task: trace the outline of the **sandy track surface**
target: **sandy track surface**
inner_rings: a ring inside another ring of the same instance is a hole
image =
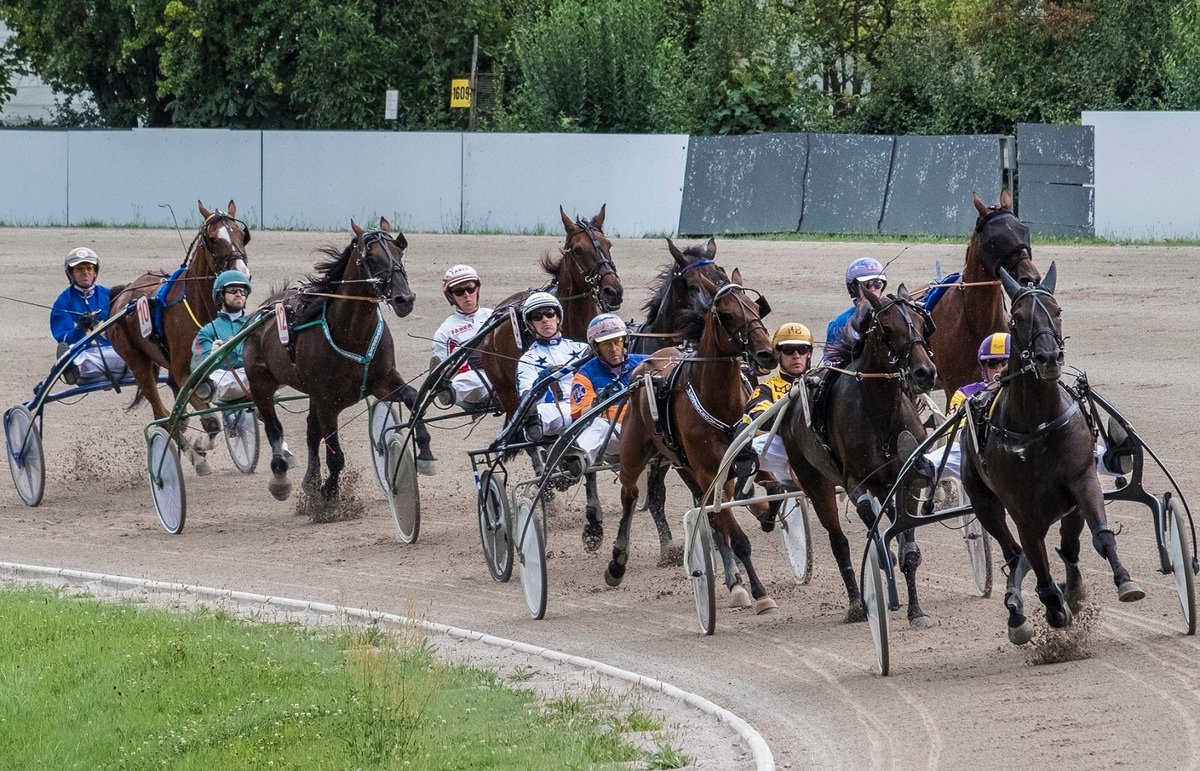
[[[773,535],[762,534],[745,515],[759,569],[780,611],[767,617],[721,608],[715,637],[698,634],[689,586],[678,568],[657,568],[654,530],[646,517],[637,519],[629,575],[621,589],[607,589],[601,579],[609,548],[586,554],[581,545],[582,494],[563,494],[548,521],[550,601],[545,621],[529,621],[517,583],[493,584],[483,563],[475,521],[475,493],[465,448],[487,445],[499,422],[433,431],[439,475],[421,480],[423,522],[418,545],[398,544],[367,455],[365,417],[353,409],[343,414],[344,446],[368,515],[355,521],[316,525],[267,494],[265,473],[239,475],[222,447],[212,457],[216,474],[198,479],[187,469],[188,525],[179,537],[165,535],[155,518],[144,474],[143,426],[151,417],[146,407],[128,413],[129,391],[49,406],[46,423],[47,493],[40,508],[26,508],[7,484],[0,491],[0,559],[217,586],[411,614],[598,659],[691,689],[735,711],[762,731],[783,767],[1018,768],[1033,760],[1061,768],[1109,766],[1181,768],[1200,765],[1200,642],[1179,635],[1178,606],[1171,579],[1158,574],[1150,516],[1145,509],[1116,503],[1109,510],[1123,558],[1149,593],[1140,604],[1118,604],[1105,563],[1086,546],[1083,565],[1092,604],[1074,635],[1088,658],[1035,667],[1029,651],[1008,644],[1000,595],[980,600],[969,591],[964,550],[957,532],[935,525],[923,529],[922,605],[937,623],[929,630],[908,629],[902,612],[892,614],[892,677],[872,675],[874,653],[866,624],[842,624],[846,599],[822,530],[814,523],[815,575],[810,586],[796,587]],[[1117,404],[1175,473],[1185,492],[1200,490],[1195,466],[1200,342],[1189,296],[1200,265],[1200,249],[1170,247],[1034,248],[1041,269],[1057,260],[1069,365],[1087,370],[1094,386]],[[768,326],[799,319],[819,332],[847,303],[839,275],[854,256],[900,257],[888,270],[893,282],[925,283],[939,260],[948,273],[962,262],[964,245],[912,246],[719,241],[718,261],[769,296],[776,310]],[[414,235],[409,238],[408,270],[419,301],[407,320],[389,316],[403,376],[417,379],[429,357],[427,340],[448,311],[438,284],[449,264],[470,261],[485,278],[485,305],[542,281],[535,258],[560,244],[559,238]],[[8,296],[49,304],[64,284],[60,259],[71,246],[87,245],[99,251],[104,284],[123,282],[145,269],[177,265],[184,252],[175,233],[152,230],[0,230],[0,259]],[[0,399],[7,406],[26,400],[54,358],[44,310],[0,299],[3,369]],[[349,234],[257,232],[249,250],[259,299],[267,284],[295,278],[311,268],[319,244],[346,245]],[[639,316],[650,282],[669,258],[662,240],[622,240],[612,250],[626,288],[625,317]],[[615,534],[616,484],[602,479],[609,539]],[[687,498],[673,481],[667,503],[678,533]],[[302,446],[302,415],[284,418],[293,449]],[[858,554],[863,531],[852,511],[842,518]],[[1166,484],[1155,474],[1150,488],[1159,493]]]

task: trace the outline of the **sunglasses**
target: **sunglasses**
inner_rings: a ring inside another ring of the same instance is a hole
[[[223,294],[229,294],[243,296],[248,296],[249,290],[243,287],[230,287],[223,290]]]
[[[1007,364],[1006,360],[1000,359],[993,359],[989,360],[983,360],[981,363],[985,369],[1001,369]]]
[[[797,345],[783,345],[785,346],[780,346],[776,349],[781,355],[790,356],[799,354],[804,355],[810,354],[812,350],[811,346]]]
[[[865,281],[859,282],[862,287],[867,290],[882,290],[885,285],[884,281],[877,279]]]
[[[551,318],[556,318],[559,314],[557,310],[553,308],[546,308],[548,309],[536,310],[530,313],[527,317],[529,321],[536,322]]]
[[[450,293],[457,297],[475,293],[479,288],[479,284],[474,284],[467,286],[459,286],[451,288]]]

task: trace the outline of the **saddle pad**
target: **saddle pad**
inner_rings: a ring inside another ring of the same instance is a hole
[[[961,273],[953,273],[948,275],[940,282],[934,282],[941,285],[933,285],[925,296],[924,307],[927,312],[932,312],[937,303],[945,293],[949,287],[944,285],[960,282],[961,277]]]

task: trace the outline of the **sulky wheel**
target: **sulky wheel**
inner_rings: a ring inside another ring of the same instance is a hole
[[[538,621],[544,617],[547,603],[547,585],[545,543],[540,522],[534,510],[534,502],[523,495],[517,501],[516,525],[517,549],[521,565],[520,578],[527,606],[533,618]]]
[[[797,583],[804,586],[811,580],[812,550],[809,514],[806,499],[798,497],[782,501],[780,529],[782,547],[791,566]]]
[[[1184,633],[1188,635],[1195,635],[1197,626],[1195,592],[1195,575],[1192,568],[1192,554],[1189,521],[1182,507],[1176,499],[1172,498],[1167,503],[1167,508],[1164,519],[1165,539],[1181,607]]]
[[[877,670],[882,677],[888,675],[890,670],[889,653],[889,621],[887,607],[887,598],[884,583],[884,574],[881,569],[880,554],[884,547],[877,537],[868,544],[862,570],[862,597],[877,656]]]
[[[975,514],[964,514],[959,517],[959,528],[963,538],[972,579],[979,596],[987,599],[991,594],[993,577],[992,572],[991,541]]]
[[[715,633],[716,615],[715,575],[713,556],[713,540],[707,514],[699,510],[692,509],[685,518],[685,535],[688,546],[686,567],[692,585],[698,621],[702,632],[707,636]]]
[[[372,398],[369,402],[369,413],[368,428],[369,440],[378,481],[386,493],[388,487],[386,463],[386,452],[388,438],[396,433],[395,429],[399,422],[395,406],[390,402],[379,401]]]
[[[478,506],[478,522],[483,551],[489,572],[496,582],[507,582],[511,576],[513,565],[513,544],[510,535],[508,505],[503,483],[491,470],[485,470],[480,477],[480,484]]]
[[[40,433],[31,412],[24,405],[16,405],[4,413],[4,427],[9,466],[15,488],[19,496],[27,506],[37,506],[42,499],[45,487],[45,471],[44,454]]]
[[[148,454],[148,475],[152,497],[160,523],[168,533],[173,535],[182,532],[186,516],[186,496],[180,462],[178,447],[166,430],[160,426],[154,426],[150,431],[147,442]]]
[[[223,428],[228,450],[237,470],[243,474],[253,473],[258,462],[260,450],[260,428],[255,411],[251,407],[227,411],[222,416]]]
[[[411,544],[418,539],[420,527],[420,493],[417,478],[416,464],[411,442],[404,441],[393,431],[387,440],[385,457],[387,482],[385,488],[398,538],[404,543]]]

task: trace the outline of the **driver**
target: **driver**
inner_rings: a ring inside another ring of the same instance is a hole
[[[86,247],[78,247],[69,251],[64,260],[64,268],[69,284],[60,294],[53,304],[50,316],[50,327],[52,335],[58,344],[56,356],[60,358],[99,324],[109,318],[110,302],[110,289],[97,283],[100,262],[96,252]],[[88,380],[106,375],[118,381],[125,378],[129,373],[124,361],[111,346],[108,340],[101,335],[91,340],[63,371],[63,380],[69,385],[74,385],[81,379]]]
[[[628,388],[632,371],[648,356],[644,354],[632,354],[625,351],[627,331],[626,323],[617,314],[601,313],[590,322],[587,331],[587,340],[595,355],[576,372],[571,392],[571,416],[573,421],[590,408],[597,398],[604,398],[615,390]],[[608,408],[577,436],[576,443],[586,456],[587,466],[593,465],[601,451],[606,455],[615,455],[619,452],[621,420],[624,412],[623,403]]]
[[[434,335],[432,349],[431,369],[471,339],[492,314],[492,309],[480,307],[481,280],[475,269],[467,265],[455,265],[445,272],[442,283],[444,296],[454,309],[450,316],[443,322]],[[438,395],[447,408],[453,402],[467,409],[480,408],[488,403],[492,388],[483,371],[465,360],[451,378],[451,390]]]
[[[585,344],[562,337],[562,306],[555,296],[543,291],[537,291],[530,294],[522,303],[520,315],[535,339],[521,356],[516,368],[518,396],[523,399],[540,379],[551,373],[557,374],[536,407],[536,412],[527,418],[526,437],[532,441],[559,433],[571,424],[571,409],[568,397],[574,374],[574,367],[589,351]]]
[[[845,271],[846,288],[852,300],[852,305],[829,323],[826,333],[823,362],[842,367],[846,363],[838,358],[838,350],[843,340],[846,326],[853,315],[859,303],[868,294],[880,297],[887,285],[887,279],[883,265],[875,259],[864,257],[852,261]]]
[[[954,393],[948,406],[947,415],[952,414],[968,399],[982,392],[999,379],[1003,373],[1010,356],[1010,336],[1006,333],[994,333],[983,340],[979,347],[977,357],[981,380],[963,386]],[[949,477],[960,478],[961,448],[956,435],[952,441],[948,454],[944,447],[935,448],[926,453],[925,457],[936,470],[945,455],[946,461],[941,478]]]
[[[193,344],[192,368],[196,367],[215,350],[221,347],[245,327],[248,319],[245,309],[251,289],[250,277],[238,270],[228,270],[218,275],[214,282],[212,295],[219,308],[214,319],[200,329]],[[217,369],[210,374],[211,395],[196,394],[207,401],[228,402],[246,398],[250,392],[243,363],[243,342],[239,341],[235,348],[228,353]]]

